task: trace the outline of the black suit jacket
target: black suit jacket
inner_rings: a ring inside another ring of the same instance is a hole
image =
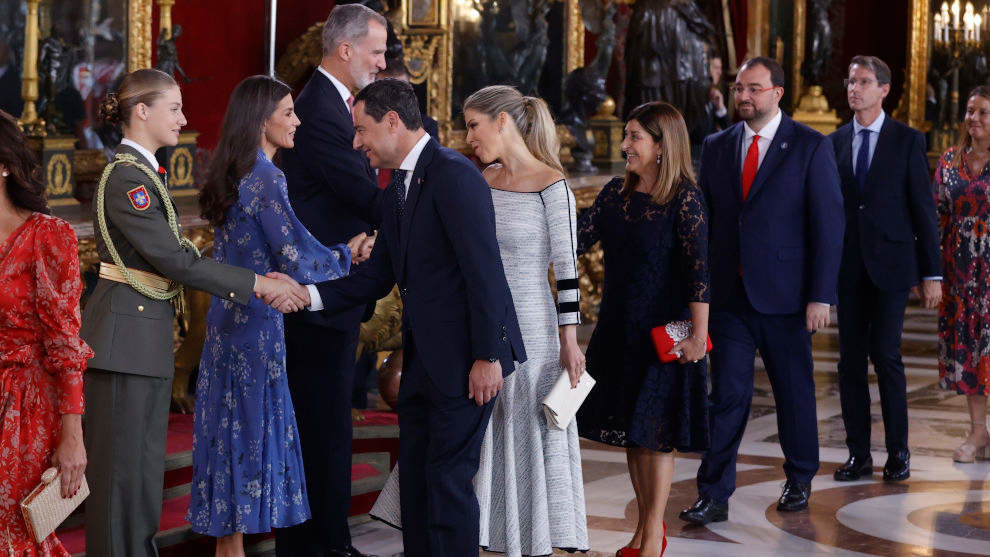
[[[381,191],[377,186],[377,181],[365,155],[353,148],[353,120],[346,104],[328,78],[316,70],[295,101],[295,111],[302,122],[295,132],[295,148],[282,151],[282,164],[293,209],[299,219],[320,242],[328,246],[346,242],[361,232],[370,233],[380,222],[379,206]],[[354,330],[360,322],[364,310],[357,308],[331,317],[317,312],[305,312],[288,317],[345,331]]]
[[[934,199],[930,185],[925,137],[922,133],[885,115],[862,194],[859,190],[853,170],[852,145],[854,127],[852,121],[831,134],[840,175],[847,223],[840,274],[840,288],[855,284],[856,258],[861,257],[869,276],[877,287],[886,291],[908,289],[918,284],[921,278],[941,275],[938,232]]]
[[[449,397],[467,395],[469,373],[474,360],[499,359],[504,375],[514,370],[514,361],[525,362],[526,356],[509,288],[506,281],[495,233],[494,211],[489,188],[474,164],[455,151],[441,146],[431,138],[420,155],[411,180],[402,222],[397,217],[395,185],[384,190],[382,227],[369,260],[346,278],[317,284],[326,312],[335,312],[384,297],[397,283],[403,303],[403,335],[412,335],[417,355],[438,389]]]
[[[422,116],[422,121],[424,130],[433,138],[439,141],[439,133],[438,124],[436,120],[424,114]]]

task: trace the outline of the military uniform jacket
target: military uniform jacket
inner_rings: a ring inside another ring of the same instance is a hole
[[[162,199],[146,173],[132,164],[120,163],[111,172],[106,185],[104,203],[109,237],[126,267],[157,274],[182,284],[237,303],[247,304],[252,296],[255,278],[253,271],[220,263],[200,256],[179,244],[169,225],[164,203],[173,203],[172,198]],[[174,372],[173,345],[173,328],[174,308],[171,302],[148,298],[127,284],[101,278],[84,309],[80,336],[94,349],[95,355],[89,362],[89,368],[157,377],[171,377]],[[100,262],[113,263],[106,240],[97,224],[98,203],[94,202],[94,226]],[[131,154],[141,163],[148,164],[144,156],[131,147],[122,144],[116,152]]]

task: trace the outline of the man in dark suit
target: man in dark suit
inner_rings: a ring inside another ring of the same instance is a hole
[[[384,17],[358,3],[334,7],[323,29],[323,60],[296,100],[295,109],[302,122],[295,133],[295,147],[281,154],[290,199],[295,213],[310,232],[325,245],[345,243],[357,234],[370,232],[379,222],[378,210],[381,193],[365,156],[352,147],[354,133],[351,111],[353,97],[351,92],[365,87],[384,66],[386,35]],[[294,527],[276,530],[276,552],[280,557],[311,556],[351,556],[360,554],[352,547],[347,522],[349,512],[352,431],[351,400],[358,333],[364,308],[356,307],[331,317],[309,312],[285,318],[287,375],[299,429],[312,519]]]
[[[835,303],[844,219],[838,174],[831,142],[816,131],[793,121],[778,108],[784,92],[784,71],[775,60],[760,57],[745,62],[733,85],[736,113],[743,121],[704,140],[699,182],[709,206],[712,309],[710,332],[712,339],[711,447],[703,459],[697,476],[699,500],[681,513],[681,519],[698,524],[727,520],[729,498],[735,488],[735,461],[751,407],[756,350],[762,356],[774,393],[780,442],[785,456],[784,470],[787,480],[776,508],[781,512],[807,509],[811,481],[819,466],[811,333],[829,323],[829,305]]]
[[[871,56],[853,57],[846,82],[848,102],[855,113],[854,120],[831,134],[844,195],[847,226],[840,269],[838,316],[840,337],[839,388],[849,459],[833,474],[836,481],[852,481],[872,474],[873,461],[870,452],[871,420],[867,357],[873,362],[877,376],[888,457],[882,473],[885,481],[902,481],[910,476],[905,372],[900,353],[904,314],[910,289],[921,284],[924,306],[934,309],[941,297],[939,241],[934,200],[931,192],[924,135],[884,114],[882,103],[890,89],[891,72],[881,59]]]
[[[494,212],[488,186],[472,162],[455,151],[442,147],[423,130],[417,102],[410,85],[394,79],[377,81],[359,93],[355,107],[355,147],[366,152],[373,167],[394,169],[382,203],[383,223],[369,261],[350,276],[305,288],[312,301],[309,309],[337,312],[384,297],[397,283],[403,304],[403,372],[398,405],[400,433],[400,486],[404,549],[406,557],[458,557],[477,554],[479,539],[479,510],[472,483],[479,464],[481,443],[502,378],[526,357],[495,235]]]

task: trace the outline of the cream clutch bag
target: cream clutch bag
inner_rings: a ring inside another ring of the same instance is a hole
[[[35,539],[39,543],[49,536],[82,502],[90,493],[85,477],[75,495],[70,498],[61,498],[61,475],[55,467],[48,469],[43,473],[41,483],[26,496],[20,505],[29,532]]]
[[[587,372],[582,375],[576,388],[571,388],[569,375],[567,370],[563,370],[548,394],[542,402],[543,411],[549,425],[561,430],[565,430],[596,382]]]

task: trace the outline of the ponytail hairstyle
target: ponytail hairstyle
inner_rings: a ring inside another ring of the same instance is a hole
[[[291,94],[291,90],[285,83],[266,75],[256,75],[245,79],[236,86],[230,97],[221,128],[220,138],[212,156],[205,183],[199,195],[199,204],[202,218],[216,227],[222,226],[226,221],[229,209],[237,202],[239,181],[255,166],[263,127],[276,110],[280,101],[287,95]]]
[[[695,176],[690,156],[690,145],[689,136],[684,119],[678,110],[669,103],[658,101],[642,104],[631,111],[625,122],[636,120],[650,135],[655,142],[661,144],[660,164],[656,182],[647,190],[655,204],[663,205],[670,202],[685,183],[696,184]],[[627,170],[621,193],[627,199],[637,189],[641,176]]]
[[[545,101],[536,97],[524,96],[514,87],[503,85],[495,85],[483,88],[469,96],[464,103],[463,111],[472,110],[485,114],[494,121],[503,112],[509,116],[520,133],[528,149],[533,156],[548,166],[564,174],[563,168],[559,158],[559,141],[556,134],[556,127],[549,109]]]
[[[116,92],[109,92],[99,106],[99,116],[102,121],[118,129],[129,125],[134,108],[139,104],[151,105],[168,90],[178,85],[173,77],[159,70],[150,68],[137,70],[125,76]]]

